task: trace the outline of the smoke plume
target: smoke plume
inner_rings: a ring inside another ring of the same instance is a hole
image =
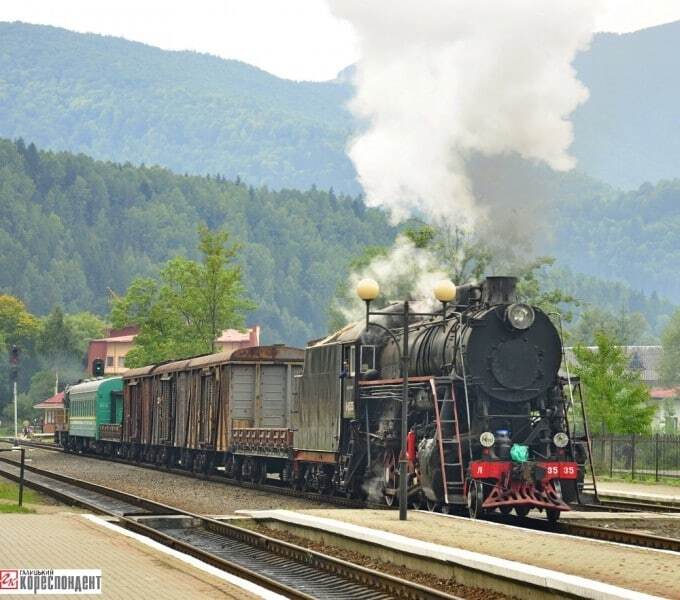
[[[366,267],[350,274],[348,288],[353,291],[361,279],[370,278],[380,282],[381,296],[384,300],[422,299],[432,298],[432,290],[437,281],[447,278],[448,274],[440,268],[440,264],[432,253],[425,249],[417,248],[410,239],[404,236],[398,236],[395,242],[386,255],[374,258]],[[352,292],[342,306],[338,307],[344,318],[348,322],[361,317],[364,309],[363,302]],[[416,309],[428,310],[432,307],[425,302],[421,305],[413,305]]]
[[[589,95],[577,78],[571,63],[577,52],[587,47],[600,4],[593,0],[434,0],[423,2],[412,0],[329,0],[333,12],[353,25],[358,36],[361,56],[356,73],[356,96],[349,107],[366,127],[350,144],[349,151],[370,206],[385,206],[396,222],[414,214],[431,221],[443,216],[470,223],[485,212],[483,198],[476,201],[466,166],[471,157],[515,154],[558,170],[572,169],[575,160],[567,153],[574,135],[568,117]]]

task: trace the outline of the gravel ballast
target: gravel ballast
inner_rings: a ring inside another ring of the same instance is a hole
[[[88,457],[34,448],[27,448],[26,455],[27,463],[38,468],[78,478],[196,513],[215,515],[228,515],[239,509],[266,509],[285,508],[294,510],[299,509],[328,508],[328,506],[316,501],[260,491],[166,472]]]

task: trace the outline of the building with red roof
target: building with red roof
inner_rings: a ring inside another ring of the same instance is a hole
[[[256,325],[243,331],[235,329],[225,329],[222,333],[216,340],[216,352],[226,352],[248,347],[260,346],[260,326]]]
[[[64,392],[60,392],[44,401],[34,405],[34,409],[39,409],[44,411],[43,416],[43,433],[53,433],[64,430],[65,419]]]

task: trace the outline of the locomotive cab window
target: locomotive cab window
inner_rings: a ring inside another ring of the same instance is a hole
[[[355,365],[356,361],[355,358],[356,350],[354,346],[352,346],[346,349],[346,358],[348,354],[349,361],[348,359],[349,368],[348,368],[350,377],[355,375]]]
[[[360,355],[361,373],[376,368],[376,346],[365,346],[360,346]]]
[[[376,347],[371,345],[366,345],[364,346],[359,346],[359,371],[364,372],[368,370],[375,369],[376,359]],[[354,377],[356,373],[356,348],[353,346],[349,348],[349,374]]]

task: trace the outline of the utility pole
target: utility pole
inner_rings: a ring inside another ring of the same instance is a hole
[[[408,420],[408,375],[410,358],[409,351],[409,342],[408,338],[409,330],[409,303],[407,299],[403,305],[403,322],[401,367],[402,385],[401,424],[401,448],[399,460],[399,520],[407,520],[408,487],[407,482],[408,477],[406,452],[407,446]]]
[[[18,412],[17,389],[17,383],[19,363],[19,350],[17,345],[13,344],[10,351],[10,374],[13,385],[14,415],[14,439],[16,445],[18,436]]]

